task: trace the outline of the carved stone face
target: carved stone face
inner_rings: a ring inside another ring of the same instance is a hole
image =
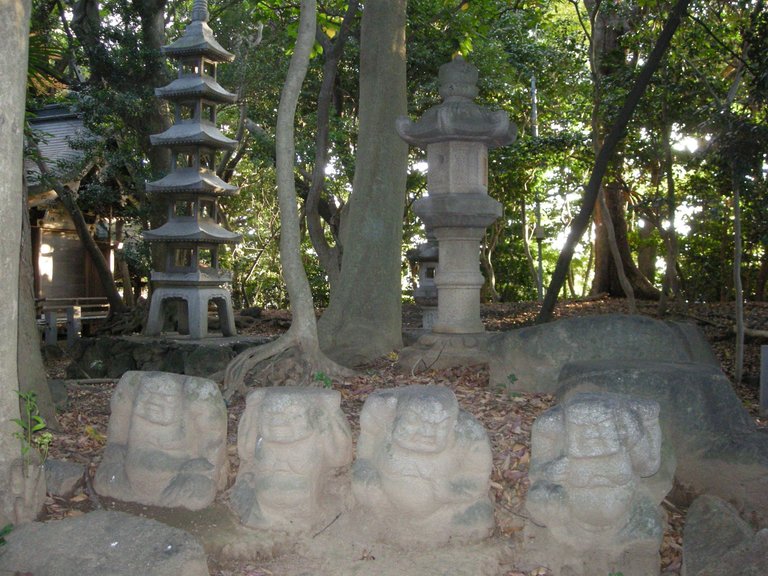
[[[594,404],[576,404],[569,407],[566,412],[565,420],[568,456],[572,458],[592,458],[612,455],[621,452],[623,448],[612,411],[609,407],[598,405]]]
[[[181,383],[165,379],[155,378],[157,379],[148,379],[138,392],[136,400],[134,415],[153,424],[167,426],[180,422],[183,407],[182,388]]]
[[[313,431],[309,411],[309,406],[305,403],[297,402],[295,397],[288,397],[276,395],[269,395],[262,408],[261,435],[265,441],[277,443],[291,443],[300,441],[312,435]]]
[[[434,398],[412,398],[398,404],[392,437],[395,443],[406,450],[424,453],[439,453],[446,449],[456,424],[456,416],[453,411]]]

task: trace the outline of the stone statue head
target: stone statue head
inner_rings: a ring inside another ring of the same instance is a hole
[[[148,373],[137,392],[134,415],[153,424],[164,426],[168,426],[180,421],[183,411],[183,383],[177,379],[170,379],[159,373]]]
[[[241,459],[248,460],[253,458],[253,452],[259,442],[290,445],[316,435],[321,439],[321,444],[336,447],[339,442],[345,445],[349,441],[351,451],[351,435],[347,421],[340,408],[340,395],[338,391],[316,388],[282,386],[255,389],[248,395],[246,409],[241,419],[238,430],[238,449]]]
[[[454,395],[446,388],[432,386],[421,388],[413,388],[406,392],[401,392],[401,396],[397,404],[392,432],[392,441],[404,449],[416,452],[431,453],[441,452],[447,448],[452,439],[458,416],[458,405]]]
[[[283,443],[291,443],[300,441],[312,435],[317,414],[313,414],[311,403],[297,395],[288,393],[278,394],[273,394],[266,395],[261,406],[261,417],[259,421],[259,428],[263,439],[268,442]]]

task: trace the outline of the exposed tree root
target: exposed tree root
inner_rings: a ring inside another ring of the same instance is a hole
[[[323,386],[335,379],[351,376],[355,372],[334,362],[322,353],[318,347],[294,334],[290,331],[272,342],[243,351],[230,362],[225,370],[222,392],[225,399],[229,400],[237,393],[243,395],[247,394],[247,380],[252,371],[259,373],[255,379],[262,385],[284,385]]]

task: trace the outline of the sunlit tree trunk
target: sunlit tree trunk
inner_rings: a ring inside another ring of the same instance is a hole
[[[653,298],[658,297],[658,292],[642,274],[632,258],[629,246],[626,216],[626,197],[621,178],[623,160],[622,147],[618,145],[600,189],[606,203],[599,203],[594,211],[595,231],[594,262],[595,268],[591,293],[596,294],[607,293],[614,296]],[[614,120],[605,105],[605,86],[611,78],[620,75],[628,65],[619,39],[628,28],[631,14],[625,4],[605,4],[592,0],[585,0],[591,23],[591,66],[593,81],[592,137],[595,156],[600,151],[606,134]],[[631,286],[631,293],[627,293],[627,286]]]
[[[671,12],[648,59],[638,75],[596,157],[595,163],[585,190],[583,202],[581,209],[572,222],[566,242],[560,254],[546,295],[537,319],[539,323],[551,320],[559,292],[565,281],[576,246],[587,228],[600,192],[600,185],[608,167],[609,161],[621,139],[635,109],[668,48],[672,38],[691,0],[678,0]]]

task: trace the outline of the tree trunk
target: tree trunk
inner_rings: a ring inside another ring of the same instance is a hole
[[[407,113],[405,40],[406,0],[372,0],[365,3],[362,20],[360,64],[360,94],[359,133],[353,191],[343,214],[340,236],[344,247],[341,272],[338,284],[331,293],[330,304],[319,322],[321,345],[330,357],[345,365],[355,365],[383,355],[401,346],[401,250],[407,167],[407,144],[395,133],[395,118]]]
[[[658,67],[686,10],[690,0],[678,0],[673,8],[655,45],[626,99],[597,156],[589,181],[586,186],[581,210],[573,220],[567,240],[560,254],[546,295],[537,319],[538,323],[547,322],[551,319],[560,289],[565,280],[575,248],[589,224],[590,218],[600,191],[600,185],[608,166],[609,161],[625,130],[639,101],[646,89],[654,72]]]
[[[741,383],[743,377],[745,328],[744,315],[744,297],[741,272],[742,258],[742,237],[740,200],[741,194],[741,180],[742,176],[736,168],[737,160],[732,160],[731,165],[733,192],[734,220],[734,249],[733,272],[735,307],[735,338],[734,379],[737,384]]]
[[[301,256],[300,222],[297,208],[294,172],[295,158],[294,128],[296,108],[301,89],[309,64],[309,58],[314,43],[316,24],[316,0],[302,0],[298,36],[279,103],[276,130],[276,163],[279,209],[281,219],[280,250],[282,268],[290,301],[293,322],[287,333],[271,343],[244,351],[232,360],[225,370],[224,393],[228,399],[236,392],[244,393],[246,375],[259,364],[294,347],[299,353],[298,368],[304,371],[303,385],[317,384],[316,374],[332,377],[346,372],[330,360],[320,351],[315,314],[311,291]]]
[[[133,290],[133,285],[131,279],[129,267],[122,252],[116,248],[124,240],[124,221],[119,219],[116,223],[115,236],[115,264],[118,269],[123,289],[123,301],[127,307],[132,308],[135,304]]]
[[[663,134],[664,158],[664,169],[666,177],[666,198],[667,218],[670,227],[664,231],[660,225],[659,230],[664,241],[665,249],[665,271],[658,308],[660,316],[667,313],[668,299],[675,299],[679,295],[680,287],[677,272],[678,248],[675,215],[677,206],[673,168],[673,162],[671,142],[671,124],[666,119],[666,105],[663,105],[663,112],[665,123]]]
[[[595,271],[591,292],[595,294],[608,293],[608,295],[647,298],[658,298],[658,292],[642,274],[632,259],[628,241],[626,214],[626,203],[620,177],[623,159],[619,146],[604,180],[601,191],[607,207],[607,213],[598,205],[595,209],[594,219],[596,224],[594,254]],[[596,156],[603,143],[603,139],[611,123],[604,106],[604,88],[610,78],[623,73],[627,65],[620,39],[629,25],[627,16],[622,16],[619,10],[610,8],[603,10],[600,1],[585,0],[592,24],[591,53],[591,67],[594,87],[593,92],[592,130],[593,146]],[[626,282],[622,283],[622,272],[635,294],[627,294]],[[615,259],[611,246],[614,242],[621,260]]]
[[[34,392],[40,416],[44,419],[48,428],[55,430],[59,430],[55,408],[47,381],[47,377],[40,348],[41,340],[36,323],[36,313],[34,297],[34,275],[32,259],[31,229],[27,204],[26,186],[24,182],[21,206],[22,216],[22,226],[20,251],[18,298],[19,303],[18,330],[18,362],[19,388],[22,393]]]
[[[604,193],[599,195],[598,209],[603,213],[604,223],[608,238],[607,238],[614,268],[616,272],[620,286],[628,301],[629,310],[630,314],[636,314],[637,312],[634,290],[624,270],[621,253],[615,232],[616,228],[610,218],[610,211],[607,206]],[[571,289],[573,293],[573,287],[571,284]]]
[[[497,220],[487,229],[482,243],[480,249],[480,259],[484,280],[484,284],[481,289],[481,293],[482,301],[489,302],[499,302],[501,298],[496,288],[496,277],[492,259],[493,253],[497,245],[504,226],[503,220]]]
[[[657,248],[653,240],[653,227],[648,223],[638,229],[641,245],[638,250],[637,264],[641,274],[653,282],[656,272]]]
[[[338,31],[332,41],[323,33],[318,34],[319,40],[323,48],[324,59],[322,81],[317,101],[317,130],[315,142],[315,162],[306,202],[306,212],[307,226],[312,243],[321,265],[327,276],[331,291],[333,291],[338,282],[341,268],[342,248],[338,241],[338,228],[333,226],[333,219],[330,223],[336,243],[333,247],[327,241],[321,219],[319,209],[321,194],[325,185],[325,173],[328,157],[330,114],[338,68],[349,33],[352,22],[359,10],[359,0],[351,0]]]
[[[2,271],[0,278],[0,314],[4,327],[3,336],[0,341],[0,455],[0,527],[17,521],[16,506],[17,496],[10,487],[13,464],[21,455],[19,442],[13,435],[18,426],[11,420],[20,416],[19,407],[18,341],[19,247],[21,242],[22,222],[19,207],[23,197],[23,139],[29,27],[31,4],[29,0],[0,3],[0,65],[3,71],[3,88],[0,92],[0,264]]]

